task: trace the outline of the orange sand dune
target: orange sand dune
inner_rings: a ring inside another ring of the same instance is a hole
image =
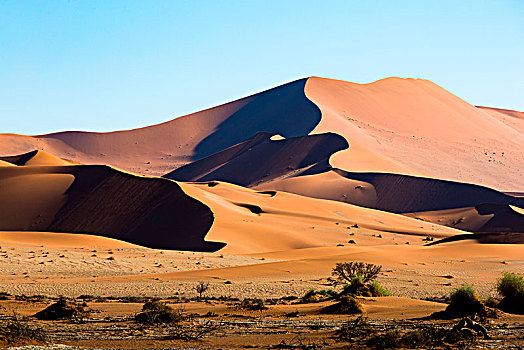
[[[522,160],[524,156],[523,124],[519,112],[515,112],[475,107],[427,80],[390,78],[367,84],[359,84],[320,78],[309,78],[300,80],[229,103],[153,126],[132,130],[107,133],[65,132],[30,137],[10,134],[0,134],[0,148],[5,155],[37,149],[45,150],[60,157],[90,164],[110,164],[135,173],[158,175],[169,173],[184,165],[224,150],[247,140],[258,132],[266,132],[288,138],[301,137],[313,134],[332,132],[345,138],[350,147],[333,155],[330,160],[331,165],[347,171],[386,172],[432,177],[478,184],[506,191],[522,191],[524,184]]]
[[[397,215],[340,203],[270,191],[260,192],[225,183],[180,183],[160,178],[136,176],[107,166],[81,165],[59,166],[1,166],[0,171],[0,231],[45,231],[95,234],[155,248],[204,251],[216,251],[226,245],[225,251],[238,254],[342,244],[346,243],[350,237],[359,244],[392,244],[397,239],[403,243],[410,240],[414,244],[422,244],[422,236],[447,237],[465,232]],[[14,163],[27,155],[9,157]],[[312,137],[323,140],[320,135]]]
[[[74,162],[68,161],[57,157],[44,151],[36,150],[20,155],[0,157],[0,161],[7,162],[18,166],[22,165],[33,166],[51,166],[56,165],[56,166],[77,164]]]
[[[509,233],[524,233],[524,213],[516,207],[510,205],[492,204],[481,204],[474,207],[470,207],[454,209],[409,213],[404,215],[431,222],[467,231],[475,232],[479,233],[483,232],[488,233],[500,232]]]
[[[409,218],[404,216],[332,201],[310,198],[282,192],[259,192],[230,184],[217,182],[206,183],[179,183],[185,193],[205,203],[214,213],[215,221],[207,236],[209,240],[227,242],[224,252],[238,254],[274,251],[345,244],[351,239],[358,245],[378,245],[410,242],[414,244],[423,244],[422,238],[427,236],[444,237],[465,233],[454,229]]]
[[[0,149],[3,154],[14,154],[37,149],[45,150],[62,158],[71,159],[87,164],[110,164],[125,170],[143,174],[158,175],[164,174],[192,161],[197,160],[246,140],[258,132],[267,132],[288,137],[307,135],[318,123],[321,117],[320,110],[304,95],[305,78],[261,93],[213,108],[192,114],[157,125],[133,130],[104,133],[82,132],[63,132],[29,137],[11,134],[0,134]]]
[[[193,162],[164,176],[180,181],[222,181],[268,191],[284,191],[316,198],[329,199],[386,211],[398,213],[444,210],[476,206],[488,203],[495,205],[507,205],[511,204],[524,207],[524,199],[515,197],[481,186],[414,176],[380,173],[363,173],[347,172],[340,169],[332,169],[328,162],[332,154],[345,148],[344,139],[335,134],[320,134],[288,139],[271,140],[268,134],[258,134],[251,139],[198,161]],[[524,232],[524,227],[515,219],[498,228],[504,227],[511,232]],[[446,220],[439,223],[453,226],[453,214]],[[468,228],[479,228],[474,225]]]
[[[363,149],[389,158],[402,165],[416,170],[418,174],[400,168],[394,169],[379,159],[365,167],[361,165],[366,163],[351,161],[351,149],[338,153],[331,160],[331,165],[350,171],[382,171],[418,175],[424,174],[432,177],[484,185],[501,190],[513,191],[524,188],[524,126],[522,122],[504,123],[499,116],[494,117],[492,112],[471,105],[430,81],[419,79],[388,78],[369,84],[359,84],[320,78],[309,78],[305,89],[306,95],[322,110],[322,120],[312,133],[335,132],[345,137],[351,145],[357,145],[357,150]]]
[[[220,248],[225,244],[203,241],[213,221],[213,214],[207,206],[185,194],[175,182],[158,178],[141,177],[119,171],[107,166],[17,166],[15,167],[0,167],[0,231],[40,231],[86,233],[114,238],[149,247],[171,249],[213,251]]]

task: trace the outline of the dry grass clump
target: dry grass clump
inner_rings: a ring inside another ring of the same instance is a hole
[[[173,339],[177,339],[185,341],[199,341],[202,337],[213,335],[223,330],[224,326],[222,324],[208,320],[202,323],[176,324],[170,329],[170,335],[163,338],[167,340]]]
[[[263,300],[256,298],[254,299],[250,298],[246,298],[241,302],[237,305],[237,308],[244,310],[253,311],[261,311],[266,310],[269,308],[264,304]]]
[[[174,323],[182,321],[184,318],[179,310],[174,309],[165,303],[158,300],[150,300],[145,302],[140,313],[137,314],[134,318],[137,322],[148,325]]]
[[[361,316],[352,321],[344,322],[341,327],[334,333],[333,338],[340,343],[349,343],[354,348],[389,349],[400,349],[445,348],[467,348],[473,344],[476,340],[476,336],[470,332],[463,332],[455,327],[451,329],[430,325],[422,325],[413,329],[407,330],[403,330],[399,327],[387,328],[385,329],[381,326],[375,327]]]
[[[337,293],[333,290],[332,289],[316,291],[312,288],[300,299],[300,302],[305,303],[315,303],[325,301],[331,299],[332,299],[337,296]]]

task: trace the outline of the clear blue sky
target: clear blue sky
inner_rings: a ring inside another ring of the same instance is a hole
[[[471,103],[524,111],[524,0],[477,1],[268,1],[241,0],[237,1],[132,1],[58,1],[0,0],[0,132],[35,134],[64,130],[108,131],[149,125],[220,104],[299,78],[313,75],[364,83],[391,76],[428,78]]]

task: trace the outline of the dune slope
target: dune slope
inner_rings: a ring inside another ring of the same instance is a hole
[[[14,167],[0,167],[0,231],[40,231],[86,233],[115,238],[148,247],[158,248],[204,251],[214,251],[224,247],[223,243],[204,241],[205,236],[213,222],[213,214],[207,206],[185,194],[177,183],[159,178],[145,178],[122,172],[107,166],[18,166]]]

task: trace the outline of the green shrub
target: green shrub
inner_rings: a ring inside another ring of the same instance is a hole
[[[495,306],[499,309],[509,313],[524,314],[524,281],[523,277],[513,273],[504,273],[503,277],[498,281],[497,285],[497,289],[499,293],[503,296],[503,299]]]
[[[144,304],[140,313],[135,316],[134,320],[140,323],[152,325],[152,324],[156,324],[173,323],[181,321],[184,319],[180,311],[172,308],[165,303],[158,300],[149,300]]]
[[[451,317],[461,317],[476,314],[474,313],[485,314],[485,307],[482,303],[480,299],[472,287],[468,285],[464,285],[451,292],[450,297],[450,302],[448,306],[445,311],[446,314]]]
[[[324,301],[329,299],[332,298],[338,294],[332,290],[333,289],[316,291],[312,288],[300,299],[304,303],[314,303]]]
[[[393,294],[392,293],[385,289],[376,281],[372,281],[369,285],[371,293],[373,297],[387,296],[391,296]]]
[[[512,298],[524,294],[524,281],[523,277],[513,273],[504,272],[503,277],[498,280],[497,287],[497,291],[504,297]]]

